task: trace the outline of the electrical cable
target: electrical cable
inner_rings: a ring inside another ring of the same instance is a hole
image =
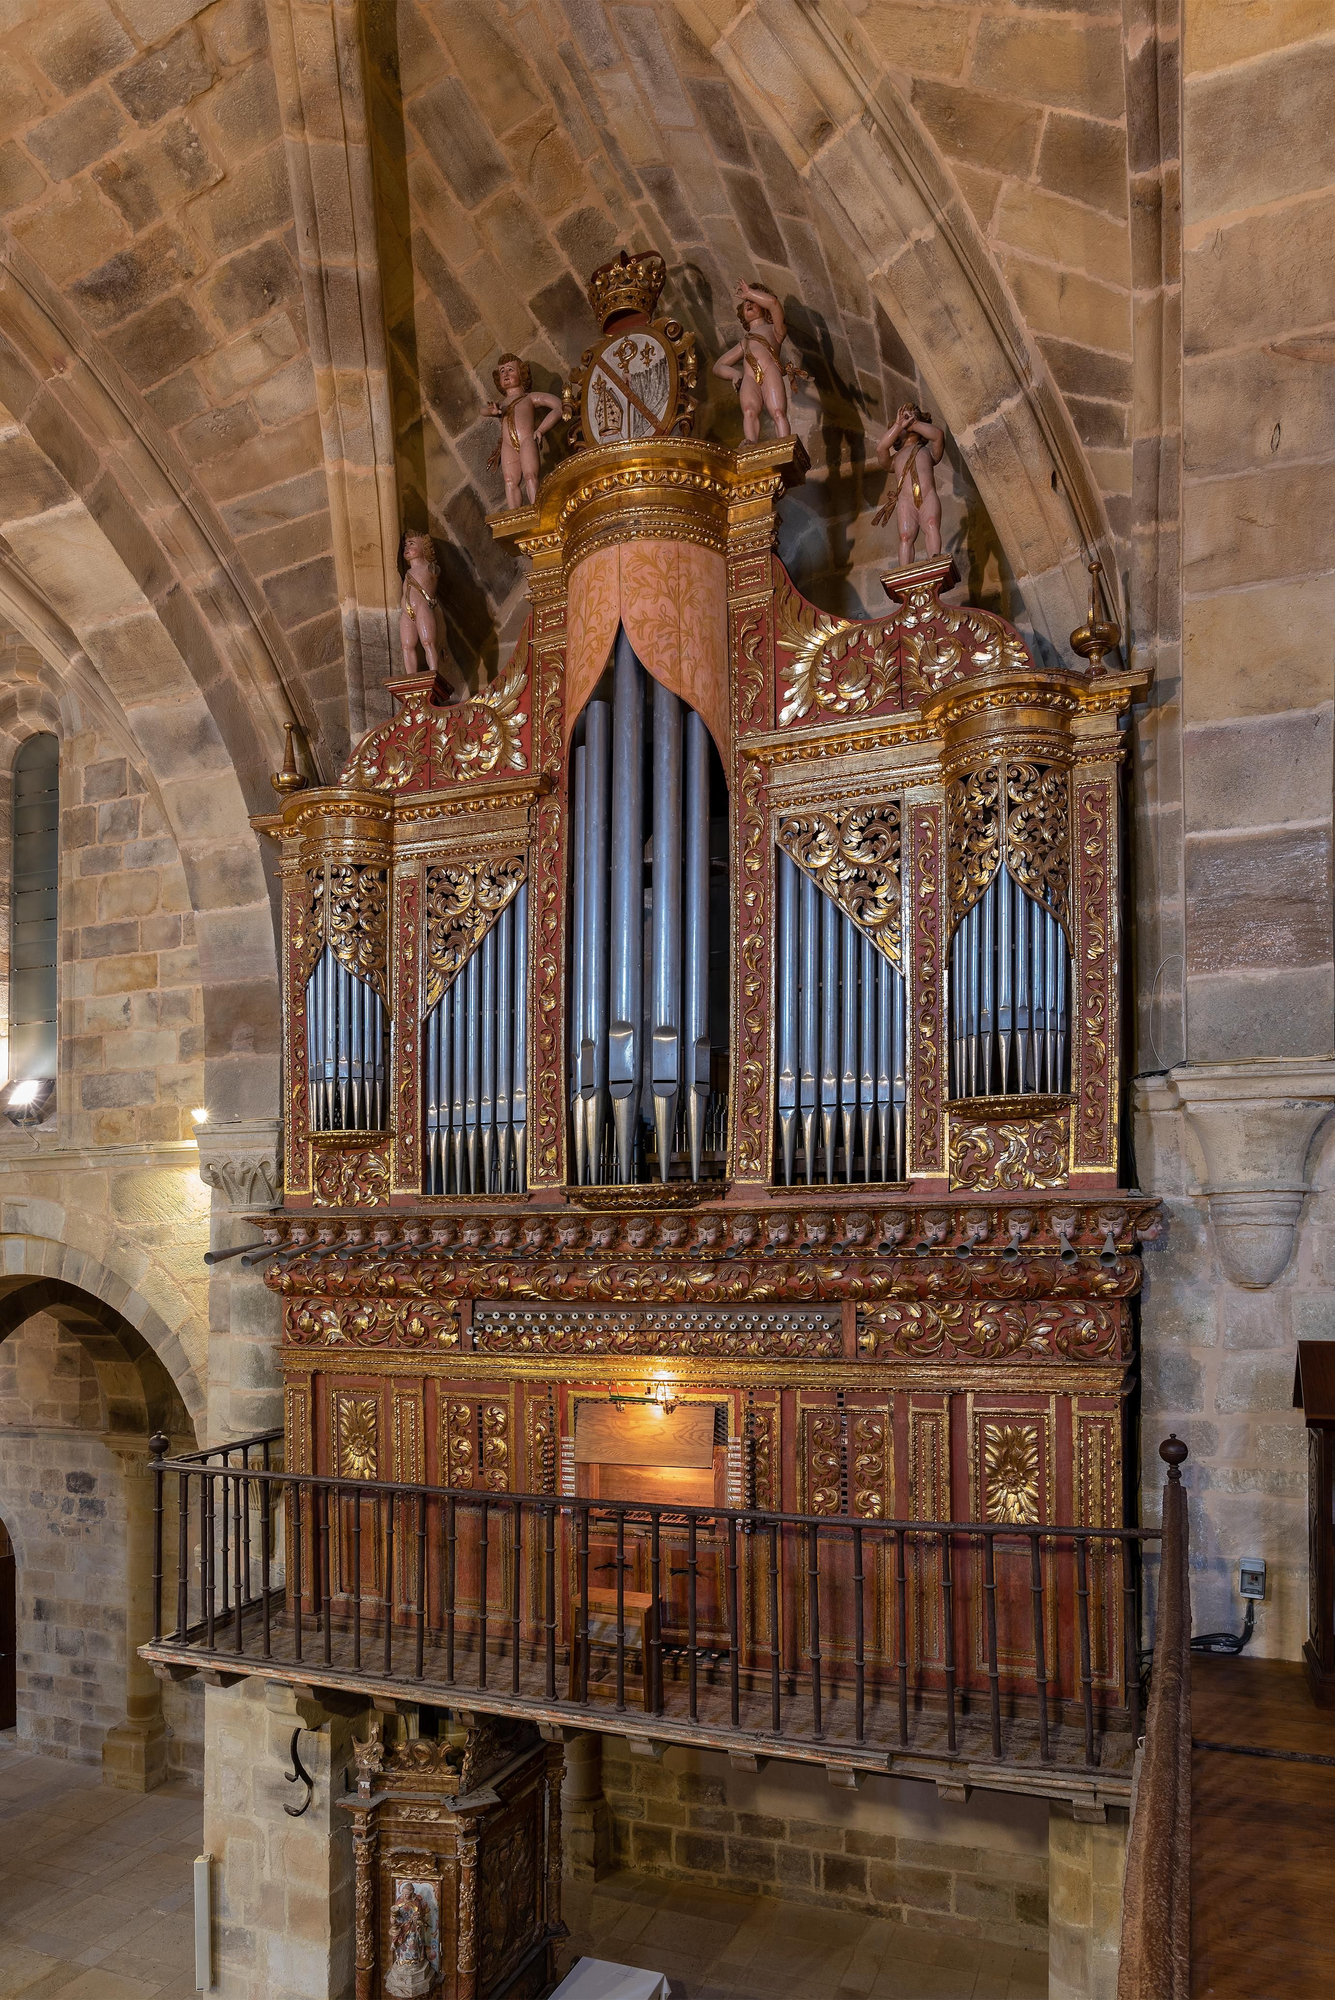
[[[1236,1656],[1241,1654],[1253,1636],[1255,1619],[1255,1603],[1250,1599],[1247,1603],[1243,1629],[1241,1633],[1219,1632],[1193,1636],[1190,1642],[1190,1650],[1194,1653],[1224,1656]]]

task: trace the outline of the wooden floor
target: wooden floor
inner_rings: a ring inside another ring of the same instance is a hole
[[[1328,2000],[1335,1991],[1335,1766],[1241,1755],[1196,1747],[1193,1752],[1192,1871],[1192,1992],[1197,2000]],[[1192,1741],[1294,1751],[1335,1759],[1335,1711],[1313,1705],[1302,1668],[1292,1662],[1197,1657],[1192,1661]]]

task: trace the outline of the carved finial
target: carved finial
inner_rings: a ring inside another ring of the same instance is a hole
[[[1169,1438],[1159,1445],[1159,1455],[1169,1467],[1168,1480],[1174,1483],[1180,1483],[1180,1468],[1188,1456],[1189,1447],[1174,1434],[1170,1434]]]
[[[1102,620],[1099,615],[1099,580],[1102,574],[1102,564],[1096,560],[1088,564],[1091,581],[1089,610],[1086,624],[1072,632],[1070,642],[1073,650],[1088,660],[1093,672],[1101,672],[1103,658],[1121,642],[1121,630],[1116,620]]]
[[[305,787],[307,780],[297,767],[294,739],[295,723],[290,721],[285,723],[285,753],[282,768],[271,776],[271,785],[282,800]]]

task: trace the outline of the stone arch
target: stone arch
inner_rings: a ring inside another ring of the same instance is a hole
[[[0,1340],[5,1339],[40,1312],[75,1333],[93,1361],[103,1393],[109,1432],[146,1436],[156,1431],[180,1435],[182,1414],[188,1418],[180,1391],[154,1345],[121,1312],[96,1295],[58,1278],[0,1278]]]
[[[937,146],[843,0],[822,0],[818,9],[787,0],[674,0],[689,27],[762,119],[828,215],[835,219],[875,294],[911,348],[1008,550],[1029,621],[1053,647],[1064,651],[1087,606],[1085,563],[1097,553],[1109,578],[1118,574],[1106,508],[1066,405]]]
[[[235,691],[201,690],[188,663],[201,657],[145,592],[95,512],[67,483],[24,424],[5,425],[0,405],[0,502],[21,500],[30,511],[0,523],[0,607],[50,666],[63,695],[90,705],[121,739],[153,787],[183,866],[195,916],[207,1039],[205,1054],[206,1099],[215,1118],[271,1117],[278,1101],[278,983],[272,888],[251,825],[247,783],[257,781],[256,759],[271,767],[281,752],[229,744],[214,714],[219,707],[225,723],[236,705]],[[249,759],[250,779],[234,750]]]
[[[6,1202],[3,1235],[0,1240],[0,1340],[42,1312],[75,1330],[104,1369],[126,1365],[145,1369],[144,1414],[151,1431],[153,1411],[169,1414],[164,1382],[182,1405],[198,1439],[203,1437],[206,1412],[204,1368],[208,1332],[189,1297],[180,1291],[172,1299],[169,1281],[160,1265],[149,1265],[147,1277],[161,1306],[174,1309],[174,1327],[139,1287],[115,1270],[118,1254],[113,1232],[50,1201]],[[114,1374],[102,1378],[119,1396],[121,1388]]]

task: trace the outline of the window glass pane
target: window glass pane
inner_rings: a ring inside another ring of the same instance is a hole
[[[57,1063],[58,923],[58,790],[59,748],[56,736],[44,733],[27,739],[14,763],[9,1079],[55,1079]]]

